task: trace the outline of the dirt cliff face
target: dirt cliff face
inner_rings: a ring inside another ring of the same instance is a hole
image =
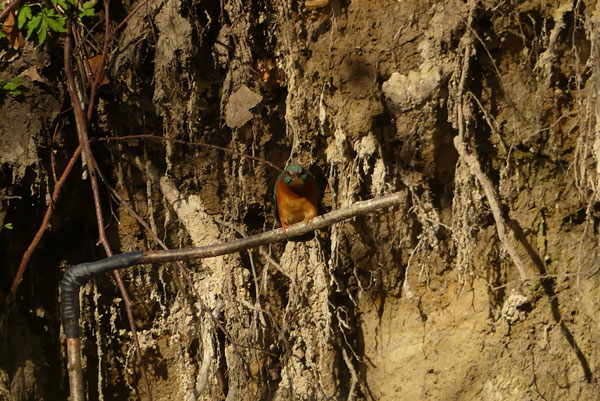
[[[600,298],[598,255],[600,137],[598,133],[599,11],[594,3],[524,2],[515,5],[494,2],[346,1],[203,2],[166,0],[145,5],[117,36],[107,66],[111,83],[101,88],[98,109],[91,121],[92,138],[147,134],[155,138],[93,142],[92,149],[104,174],[128,207],[102,189],[102,203],[109,239],[116,253],[159,247],[128,210],[130,206],[170,248],[210,245],[269,230],[274,226],[272,191],[278,171],[264,162],[239,156],[251,155],[283,167],[297,160],[317,175],[326,211],[399,190],[405,200],[400,206],[333,225],[306,242],[288,242],[188,264],[194,289],[175,264],[135,267],[122,272],[133,301],[136,322],[154,400],[421,400],[596,399],[598,392]],[[15,400],[65,399],[68,389],[58,305],[58,282],[67,266],[106,257],[96,243],[98,237],[89,182],[78,166],[67,182],[43,240],[34,253],[15,300],[0,313],[0,398]],[[78,143],[59,67],[52,60],[60,56],[60,41],[41,50],[28,45],[16,57],[3,59],[8,75],[24,74],[27,91],[18,99],[6,95],[0,102],[0,197],[1,300],[5,297],[23,253],[39,225],[55,182],[52,165],[62,169]],[[121,296],[110,275],[96,278],[82,290],[83,356],[88,399],[146,399]],[[114,5],[115,20],[134,4]]]

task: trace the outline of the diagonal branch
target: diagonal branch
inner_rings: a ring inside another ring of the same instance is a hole
[[[404,199],[399,191],[385,196],[357,202],[349,207],[341,209],[316,217],[310,222],[297,223],[288,227],[285,234],[281,228],[259,234],[223,243],[195,248],[157,251],[144,251],[141,263],[159,263],[183,260],[199,259],[223,255],[238,252],[279,241],[299,236],[359,215],[367,214],[379,209],[398,205]]]
[[[133,15],[139,11],[143,6],[147,4],[149,0],[144,0],[133,9],[118,25],[117,27],[116,27],[110,32],[109,39],[113,38],[116,34],[129,20]]]
[[[71,63],[72,49],[72,24],[69,20],[67,24],[67,35],[65,40],[64,55],[64,65],[68,91],[74,111],[77,131],[79,138],[87,164],[91,186],[92,186],[93,196],[100,242],[103,246],[108,257],[114,255],[106,236],[99,190],[97,180],[97,165],[91,150],[88,133],[88,122],[76,90],[74,75]],[[142,376],[149,399],[152,400],[149,383],[147,378],[138,338],[132,308],[132,303],[119,272],[115,271],[114,276],[121,293],[123,297],[135,347],[137,360],[140,366]],[[83,386],[78,385],[80,389]],[[71,392],[73,395],[73,386]]]
[[[220,150],[232,155],[258,161],[271,167],[280,172],[283,170],[280,167],[266,159],[234,151],[234,150],[216,145],[203,142],[190,142],[178,139],[149,134],[139,134],[135,135],[131,135],[112,137],[108,137],[94,138],[92,142],[117,141],[122,141],[136,139],[148,139],[160,141],[165,141],[180,144],[191,146],[200,146]]]
[[[75,151],[64,170],[59,180],[56,182],[50,202],[47,208],[41,224],[31,243],[23,255],[9,293],[14,297],[21,281],[28,262],[32,254],[42,237],[48,225],[51,216],[54,210],[54,206],[59,196],[62,187],[66,179],[69,175],[73,167],[81,154],[82,148],[81,143]]]

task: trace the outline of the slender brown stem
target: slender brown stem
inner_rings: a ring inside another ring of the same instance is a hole
[[[140,8],[147,4],[149,0],[144,0],[131,11],[117,26],[114,30],[110,32],[109,38],[112,38],[128,21]]]
[[[140,367],[140,371],[142,376],[142,380],[149,400],[152,401],[153,397],[151,391],[145,368],[145,362],[141,350],[137,333],[137,328],[135,324],[135,319],[133,313],[132,303],[120,274],[118,271],[114,271],[113,274],[123,297],[124,302],[132,336],[134,343],[136,359]]]
[[[81,36],[82,36],[79,27],[76,25],[72,28],[71,33],[74,41],[73,48],[76,49],[76,60],[77,66],[79,71],[90,71],[88,62],[89,56],[85,43]],[[80,73],[81,81],[81,85],[87,88],[89,84],[89,79],[91,74]],[[84,103],[86,102],[82,100]]]
[[[104,43],[100,62],[95,71],[92,71],[93,82],[91,86],[89,102],[87,110],[87,119],[91,120],[92,115],[95,104],[96,94],[98,88],[102,80],[105,75],[104,71],[105,67],[106,56],[108,52],[108,47],[110,39],[110,32],[109,27],[110,23],[109,8],[110,0],[104,0],[105,26]]]
[[[74,75],[71,63],[72,49],[72,27],[71,22],[67,22],[67,36],[65,41],[64,56],[64,65],[68,91],[70,96],[74,111],[77,131],[85,155],[90,181],[92,188],[100,242],[103,246],[108,257],[114,255],[106,236],[99,191],[96,175],[98,168],[92,153],[89,141],[88,130],[88,122],[76,91]],[[123,298],[135,346],[137,359],[148,396],[151,401],[152,399],[149,383],[147,379],[144,363],[138,339],[132,308],[132,304],[120,274],[114,270],[114,276]]]
[[[131,135],[115,137],[103,137],[94,139],[93,142],[100,141],[111,141],[122,140],[120,141],[135,139],[148,139],[172,142],[192,146],[199,146],[211,148],[224,151],[224,152],[241,157],[258,161],[264,163],[278,171],[283,171],[280,167],[265,159],[258,157],[249,155],[234,151],[230,149],[216,145],[200,142],[189,142],[173,138],[162,137],[160,136],[148,134],[141,134],[137,135]]]
[[[54,206],[59,196],[62,187],[66,179],[69,175],[72,169],[80,155],[82,150],[81,143],[75,151],[64,170],[60,178],[56,183],[52,196],[50,204],[48,205],[42,222],[38,230],[29,246],[23,255],[16,274],[11,287],[10,292],[14,298],[15,296],[28,262],[33,252],[37,246],[47,228],[49,221],[54,209]]]
[[[56,168],[54,151],[54,147],[56,136],[59,130],[61,125],[60,120],[55,126],[55,127],[52,138],[50,151],[51,169],[54,182],[55,186],[56,185],[57,179]]]

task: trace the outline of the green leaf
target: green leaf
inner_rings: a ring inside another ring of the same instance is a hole
[[[6,223],[5,225],[4,223],[4,228],[9,229],[7,230],[12,230],[13,228],[13,227],[12,223]]]
[[[13,77],[5,84],[1,87],[4,89],[11,92],[16,90],[23,81],[21,78],[17,77]]]
[[[60,16],[56,19],[59,21],[61,27],[62,28],[56,31],[58,32],[65,33],[67,32],[66,27],[66,17],[62,16]]]
[[[32,19],[28,21],[27,26],[27,38],[29,38],[34,30],[37,29],[41,22],[42,18],[41,14],[36,14]]]
[[[80,18],[93,16],[95,12],[94,7],[94,3],[90,1],[86,1],[88,2],[83,3],[82,7],[78,9],[80,10],[79,16]]]
[[[12,90],[8,90],[8,91],[11,95],[16,97],[21,95],[22,93],[23,92],[19,89],[14,89]]]
[[[69,9],[69,5],[64,1],[66,0],[51,0],[52,4],[60,6],[60,7],[65,11]]]
[[[21,30],[25,23],[32,18],[32,14],[30,6],[26,4],[19,9],[18,14],[18,29]]]
[[[2,31],[4,30],[0,30],[0,39],[5,38],[6,36],[6,34]]]
[[[80,9],[79,18],[90,17],[92,17],[94,14],[94,10],[88,10]]]
[[[46,18],[45,20],[50,29],[56,32],[66,32],[65,24],[65,20],[59,16],[58,16],[54,18]]]
[[[40,25],[36,33],[37,33],[38,39],[39,44],[41,45],[45,42],[47,35],[48,28],[47,19],[43,17]]]

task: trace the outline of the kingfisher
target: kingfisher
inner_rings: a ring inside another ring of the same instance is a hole
[[[310,222],[318,213],[319,192],[316,179],[313,174],[298,163],[292,163],[278,176],[274,190],[274,201],[276,218],[281,222],[283,233],[285,233],[288,225],[307,220]]]

